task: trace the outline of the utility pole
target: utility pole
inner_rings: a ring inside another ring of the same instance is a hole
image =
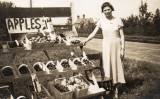
[[[32,0],[30,0],[30,8],[32,8]]]

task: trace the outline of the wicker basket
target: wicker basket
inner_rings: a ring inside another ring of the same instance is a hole
[[[77,66],[77,70],[82,71],[86,68],[85,67],[84,64],[82,64],[81,59],[81,57],[77,58],[73,58],[71,59],[74,64]],[[75,60],[79,60],[81,63],[81,64],[77,65],[73,62],[75,62]]]
[[[48,83],[48,87],[51,94],[52,95],[57,99],[72,99],[73,93],[73,91],[63,92],[61,92],[54,87],[55,83],[55,81],[51,81]]]
[[[54,61],[49,61],[45,64],[46,66],[46,68],[48,68],[48,72],[54,74],[52,73],[57,73],[58,71],[56,67],[56,65]],[[49,64],[54,65],[52,66],[50,68]],[[55,67],[54,69],[52,68]],[[49,67],[48,67],[48,66],[49,66]]]

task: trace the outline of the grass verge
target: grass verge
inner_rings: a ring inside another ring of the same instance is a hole
[[[125,35],[125,39],[126,41],[137,42],[147,43],[160,44],[160,37],[159,36],[155,37],[143,36],[139,36],[129,35]],[[102,34],[96,34],[95,38],[102,39],[102,37],[103,39]],[[78,35],[81,37],[88,37],[89,34],[86,34],[82,33]]]
[[[152,99],[155,95],[160,94],[160,66],[158,64],[154,64],[146,61],[141,61],[127,58],[123,60],[124,66],[124,70],[126,82],[126,84],[122,85],[120,89],[121,94],[133,94],[143,99]]]

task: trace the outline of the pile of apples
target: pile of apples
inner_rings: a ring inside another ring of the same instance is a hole
[[[50,36],[47,35],[46,37],[42,37],[38,36],[36,37],[32,37],[28,40],[31,41],[33,43],[40,43],[51,42]]]
[[[65,41],[66,45],[70,45],[79,44],[81,43],[80,39],[76,36],[75,35],[72,31],[67,31],[63,33],[64,37],[62,39],[64,43]]]
[[[64,68],[70,68],[69,61],[66,59],[62,59],[61,62],[61,66]]]
[[[78,89],[84,89],[89,87],[89,86],[80,76],[74,77],[75,76],[71,77],[70,78],[68,81],[68,85],[67,86],[70,91],[74,91]]]
[[[82,63],[86,64],[86,65],[90,63],[89,59],[84,57],[81,59]]]
[[[80,39],[76,37],[66,37],[66,39],[62,39],[64,43],[65,41],[66,45],[70,45],[79,44],[81,43]]]
[[[72,44],[80,44],[81,43],[80,39],[76,38],[72,38],[70,42]]]
[[[67,92],[71,90],[67,89],[69,88],[65,86],[60,84],[55,84],[54,87],[61,92]]]
[[[37,35],[30,38],[29,37],[29,41],[31,41],[33,43],[43,43],[48,42],[61,43],[62,41],[62,37],[60,35],[56,35],[55,33],[56,32],[47,34],[43,32],[42,34],[44,35]]]
[[[82,63],[80,59],[79,58],[75,58],[73,61],[74,64],[78,66],[82,66]]]
[[[70,77],[67,81],[66,79],[61,81],[61,82],[55,84],[54,87],[61,92],[76,91],[74,90],[80,89],[84,89],[89,87],[89,85],[78,75],[76,76]]]
[[[50,70],[56,70],[56,65],[53,61],[49,61],[46,63],[46,67]]]

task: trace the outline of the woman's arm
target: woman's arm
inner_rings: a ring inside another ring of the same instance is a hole
[[[92,39],[96,34],[98,32],[99,28],[97,25],[96,28],[94,30],[87,38],[84,42],[85,43],[86,43]],[[85,45],[85,44],[84,43],[84,45]]]
[[[124,57],[125,52],[124,54],[125,48],[125,40],[124,36],[123,27],[120,28],[120,32],[121,44],[121,56],[120,54],[121,58],[122,60]]]
[[[124,36],[123,27],[120,28],[120,32],[121,44],[121,49],[123,49],[124,51],[125,47],[125,40]]]

